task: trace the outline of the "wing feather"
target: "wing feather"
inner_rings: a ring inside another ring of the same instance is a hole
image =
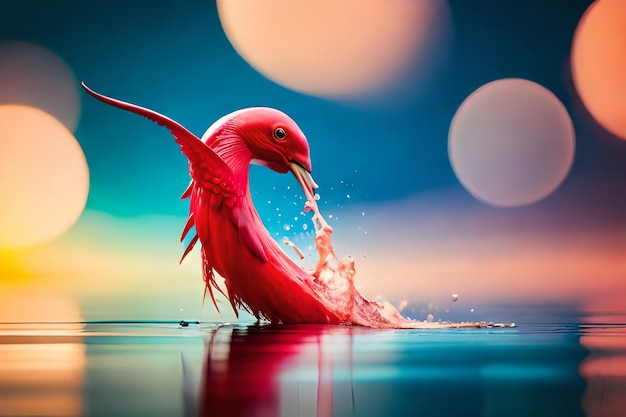
[[[232,169],[210,146],[177,122],[153,110],[106,96],[91,90],[83,81],[82,85],[88,94],[105,103],[124,110],[138,114],[168,129],[171,133],[189,162],[189,170],[192,178],[192,182],[182,195],[183,199],[191,197],[191,212],[182,234],[181,241],[186,236],[192,227],[196,225],[199,205],[208,204],[210,210],[227,210],[233,226],[238,230],[240,239],[261,262],[267,262],[267,257],[261,241],[255,232],[247,213],[240,210],[246,191],[244,182],[243,189],[238,189],[243,186],[236,179]],[[203,263],[203,278],[205,282],[205,298],[208,292],[217,310],[219,309],[213,293],[213,287],[227,297],[236,313],[238,307],[247,307],[236,294],[225,294],[216,281],[213,266],[209,255],[203,247],[202,253]],[[181,262],[193,248],[199,239],[196,234],[189,243],[182,257]],[[210,196],[203,204],[201,195]],[[228,289],[228,281],[224,282]]]
[[[182,153],[186,156],[190,163],[190,171],[192,178],[202,186],[209,185],[211,180],[218,178],[221,184],[235,184],[233,172],[228,166],[210,147],[184,127],[173,120],[153,110],[116,99],[103,95],[92,90],[83,82],[82,86],[90,95],[103,102],[112,106],[135,113],[147,118],[168,129],[174,137],[181,149]]]

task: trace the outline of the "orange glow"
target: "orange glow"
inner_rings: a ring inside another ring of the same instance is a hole
[[[421,78],[428,72],[428,66],[434,59],[432,52],[441,47],[441,42],[448,27],[448,11],[446,3],[426,0],[344,0],[339,2],[332,0],[305,2],[286,0],[251,0],[241,1],[217,0],[218,12],[225,32],[236,51],[257,70],[270,79],[286,87],[305,93],[327,97],[345,97],[358,96],[379,90],[412,72],[412,79]],[[411,68],[417,57],[419,68]]]
[[[0,276],[5,283],[18,282],[22,282],[29,279],[31,276],[24,268],[20,254],[14,250],[6,250],[0,249]]]
[[[382,294],[388,297],[407,297],[408,293],[414,298],[424,297],[441,299],[447,305],[451,305],[449,294],[458,293],[462,299],[477,302],[507,301],[541,303],[568,302],[580,302],[607,291],[626,292],[626,283],[623,279],[626,274],[626,266],[622,261],[624,248],[617,249],[573,247],[563,242],[557,243],[560,247],[545,245],[528,246],[522,243],[503,242],[482,243],[469,239],[450,246],[446,253],[421,252],[420,248],[392,253],[388,251],[371,254],[357,262],[356,283],[365,289],[367,294]]]
[[[89,176],[87,164],[82,149],[72,134],[54,117],[36,108],[14,105],[0,106],[0,202],[0,247],[9,248],[23,247],[38,244],[57,237],[71,227],[81,214],[86,202],[89,186]]]
[[[484,85],[468,96],[457,111],[451,123],[449,134],[449,158],[457,178],[468,191],[480,201],[497,206],[520,206],[534,203],[552,193],[563,181],[570,169],[574,155],[574,131],[572,122],[563,104],[547,89],[533,82],[521,79],[501,79]]]
[[[83,345],[75,343],[34,343],[32,344],[10,344],[2,345],[2,359],[0,363],[0,369],[11,374],[10,378],[15,381],[19,378],[19,382],[39,382],[51,373],[56,373],[54,381],[63,382],[71,382],[79,377],[85,362]],[[35,370],[42,373],[39,375],[23,372]],[[7,378],[6,373],[1,376]]]
[[[586,359],[580,367],[580,372],[582,376],[587,377],[593,376],[594,377],[626,377],[626,354],[621,355],[597,356]],[[584,347],[586,345],[582,343]]]
[[[593,316],[588,316],[587,321],[604,324],[600,327],[588,326],[583,325],[584,333],[580,339],[581,345],[590,350],[590,354],[579,367],[579,373],[587,380],[587,387],[582,400],[582,406],[589,417],[617,416],[622,414],[626,406],[626,398],[623,394],[626,387],[626,330],[623,326],[624,321],[623,308],[624,304],[621,304],[622,314],[617,315]]]
[[[574,36],[571,63],[573,79],[582,100],[585,105],[594,118],[607,130],[622,139],[626,139],[626,70],[626,4],[623,0],[596,0],[587,10],[580,21]]]
[[[351,216],[349,208],[333,211],[341,220],[342,230],[352,230],[352,233],[336,233],[335,248],[339,254],[350,255],[354,258],[356,271],[355,284],[369,299],[378,295],[398,301],[406,299],[413,303],[431,300],[442,308],[457,311],[471,303],[475,307],[486,304],[565,304],[593,308],[593,312],[623,311],[626,300],[626,258],[625,225],[607,223],[592,212],[575,207],[567,189],[558,197],[540,206],[526,208],[523,213],[489,207],[473,201],[461,191],[424,194],[403,201],[358,206],[366,215],[359,219]],[[459,301],[454,304],[450,294],[459,294]],[[434,313],[435,318],[444,318],[440,314]]]
[[[601,377],[587,378],[587,386],[581,402],[581,405],[587,417],[615,417],[623,415],[624,410],[626,407],[626,398],[624,395],[626,388],[626,382],[622,382],[618,379],[611,380],[611,378]],[[622,357],[621,360],[626,360],[626,357]]]
[[[80,99],[77,82],[72,71],[60,58],[50,51],[33,43],[12,41],[13,42],[0,42],[0,80],[2,80],[2,89],[0,89],[0,104],[18,104],[38,108],[47,112],[59,120],[72,132],[76,129],[80,114]]]
[[[222,312],[221,317],[212,306],[202,304],[204,284],[201,278],[201,263],[199,251],[195,249],[181,265],[179,261],[184,247],[178,240],[181,226],[185,224],[185,217],[149,216],[130,218],[117,218],[104,213],[86,210],[73,228],[61,238],[47,244],[13,251],[0,251],[0,257],[5,253],[12,253],[12,264],[0,263],[0,312],[18,312],[29,320],[37,320],[30,315],[40,310],[29,303],[23,303],[24,307],[7,305],[5,300],[15,299],[12,291],[19,291],[21,299],[37,299],[37,294],[63,292],[77,297],[85,307],[85,319],[187,319],[197,317],[209,320],[236,320],[228,302],[217,296]]]
[[[585,333],[580,340],[581,345],[592,351],[599,352],[606,352],[610,351],[623,353],[623,355],[613,358],[601,356],[593,359],[598,366],[590,366],[588,370],[587,374],[598,375],[608,375],[612,373],[621,375],[626,377],[626,330],[623,326],[626,321],[626,316],[623,312],[626,298],[622,297],[621,309],[619,313],[597,315],[592,312],[598,308],[596,307],[591,310],[585,308],[586,315],[583,319],[582,327]],[[608,306],[604,306],[606,311],[613,307],[618,307],[609,303]],[[604,366],[610,362],[616,362],[614,366]],[[598,323],[602,323],[601,327],[593,327]],[[598,305],[604,303],[596,302]]]
[[[83,374],[85,363],[85,346],[81,343],[37,343],[33,344],[0,344],[0,416],[30,416],[35,415],[58,416],[79,416],[84,415],[82,396]],[[2,387],[10,387],[9,394],[3,394]],[[54,391],[48,388],[54,385]]]
[[[57,294],[49,290],[39,290],[28,287],[14,286],[16,287],[0,287],[0,323],[22,322],[25,323],[39,323],[82,322],[82,317],[81,312],[76,301],[67,295]],[[79,323],[71,328],[82,328],[82,324]],[[64,323],[63,328],[68,328]]]
[[[58,416],[84,416],[82,389],[84,381],[85,355],[85,347],[75,332],[83,327],[81,313],[75,300],[68,296],[26,289],[20,290],[1,288],[0,297],[0,376],[0,416],[30,416],[35,415]],[[12,322],[31,322],[28,324],[9,324]],[[47,343],[40,342],[47,339]]]

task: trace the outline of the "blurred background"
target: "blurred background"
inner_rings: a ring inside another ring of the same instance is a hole
[[[186,160],[166,130],[138,116],[102,104],[83,93],[79,81],[104,94],[147,107],[173,118],[199,136],[220,116],[249,105],[278,107],[296,120],[309,139],[321,210],[334,229],[335,250],[356,260],[356,283],[367,297],[391,300],[412,318],[494,320],[494,308],[513,322],[520,306],[567,306],[581,312],[623,311],[626,300],[626,22],[626,3],[621,0],[477,1],[362,0],[299,2],[284,0],[88,1],[66,0],[0,0],[0,322],[182,319],[233,320],[226,302],[220,316],[209,303],[202,308],[203,285],[198,250],[179,266],[184,246],[178,239],[187,217],[188,202],[178,199],[189,182]],[[313,263],[311,216],[303,214],[303,194],[294,178],[253,166],[250,171],[253,200],[268,230],[280,242],[286,236],[306,253],[305,266]]]

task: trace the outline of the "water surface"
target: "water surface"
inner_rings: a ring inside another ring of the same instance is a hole
[[[153,322],[22,323],[0,324],[0,416],[381,416],[385,415],[430,416],[607,416],[623,417],[626,406],[626,330],[624,315],[581,316],[572,321],[519,323],[517,328],[438,330],[373,330],[354,327],[253,325],[167,321]]]

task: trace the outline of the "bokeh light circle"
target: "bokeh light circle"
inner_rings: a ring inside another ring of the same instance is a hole
[[[65,63],[62,59],[47,49],[32,43],[16,41],[0,42],[0,105],[9,104],[19,104],[41,109],[57,118],[71,131],[75,131],[80,115],[80,96],[77,82],[72,70]]]
[[[570,169],[574,158],[575,138],[573,124],[565,107],[552,92],[536,83],[521,79],[502,79],[485,84],[468,96],[458,109],[451,122],[448,145],[449,157],[453,169],[460,182],[474,197],[488,204],[499,206],[520,206],[533,203],[549,195],[562,183]]]
[[[71,132],[55,118],[42,110],[30,107],[17,105],[1,105],[0,113],[0,247],[15,248],[38,244],[59,236],[72,226],[81,214],[85,206],[89,187],[89,172],[83,151]]]
[[[626,1],[620,0],[596,0],[587,10],[581,19],[576,30],[573,42],[571,61],[573,79],[578,92],[584,104],[596,121],[613,134],[626,140]]]
[[[420,75],[428,73],[424,68],[430,65],[448,30],[449,10],[446,2],[426,0],[327,0],[305,1],[281,0],[249,0],[243,1],[217,0],[219,16],[226,35],[237,52],[260,73],[277,83],[294,90],[313,95],[332,98],[349,98],[370,95],[377,92],[411,73],[411,82],[417,82]],[[419,68],[412,64],[419,62]]]

